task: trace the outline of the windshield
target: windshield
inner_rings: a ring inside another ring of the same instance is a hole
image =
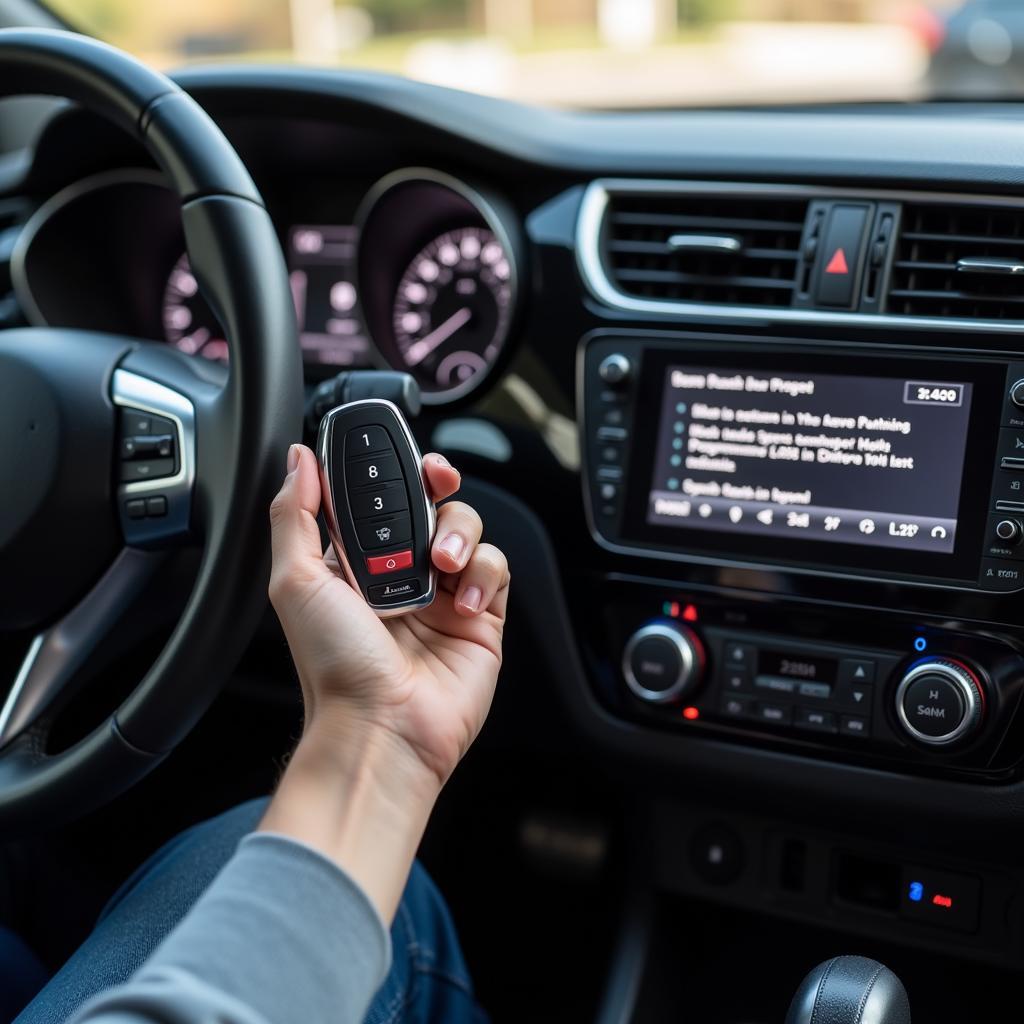
[[[49,4],[72,26],[97,35],[164,69],[191,62],[231,59],[379,69],[442,85],[536,103],[578,107],[633,107],[951,98],[999,98],[1024,94],[1024,0],[940,0],[926,4],[902,0],[364,0],[358,3],[322,0],[53,0]]]

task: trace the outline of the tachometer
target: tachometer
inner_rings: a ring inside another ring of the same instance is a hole
[[[223,331],[206,301],[200,293],[197,280],[191,270],[187,254],[183,254],[173,267],[164,292],[162,308],[163,327],[168,342],[187,354],[199,354],[206,358],[226,362],[229,354],[228,345]]]
[[[513,305],[512,268],[508,254],[491,230],[481,227],[466,227],[450,231],[431,241],[414,257],[398,283],[393,310],[393,332],[399,354],[407,370],[416,377],[425,391],[440,393],[466,390],[494,363],[507,336]]]

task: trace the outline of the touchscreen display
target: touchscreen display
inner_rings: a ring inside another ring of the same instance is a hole
[[[654,471],[647,507],[648,524],[793,539],[811,539],[939,554],[954,552],[973,384],[960,381],[838,375],[673,365],[665,371]]]

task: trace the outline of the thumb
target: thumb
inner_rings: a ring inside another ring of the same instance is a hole
[[[320,532],[316,521],[321,499],[319,472],[315,456],[307,446],[291,445],[288,455],[288,472],[280,490],[271,503],[270,513],[273,562],[270,593],[276,608],[279,598],[287,599],[293,584],[301,585],[326,571],[322,559]]]

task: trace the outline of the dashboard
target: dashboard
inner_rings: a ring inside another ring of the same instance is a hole
[[[309,389],[347,367],[390,367],[414,374],[427,407],[413,426],[422,448],[441,450],[465,472],[465,491],[510,559],[528,648],[516,653],[552,690],[532,697],[531,717],[555,694],[571,726],[561,743],[580,743],[625,785],[659,800],[778,809],[766,837],[795,813],[835,829],[847,849],[895,821],[911,837],[883,868],[894,873],[935,860],[988,908],[971,926],[940,933],[978,957],[1010,958],[999,876],[978,866],[1021,829],[1024,780],[1024,299],[1018,290],[1024,222],[1020,166],[1024,121],[1016,106],[912,105],[798,110],[587,113],[532,109],[381,76],[250,67],[186,71],[178,79],[214,115],[250,169],[275,221],[291,278]],[[185,257],[178,212],[158,173],[125,138],[74,109],[51,122],[17,191],[32,215],[11,227],[14,318],[122,333],[222,363],[232,355]],[[946,908],[904,908],[898,897],[889,914],[842,904],[863,929],[930,928]],[[664,854],[662,882],[705,896],[716,888]],[[784,901],[792,897],[760,883],[753,898]],[[691,842],[679,824],[665,850]]]
[[[412,374],[428,404],[463,398],[482,383],[498,362],[516,316],[520,250],[517,225],[499,212],[500,204],[455,177],[425,168],[402,168],[377,181],[352,183],[331,196],[331,206],[345,215],[327,223],[325,215],[300,222],[283,210],[277,222],[288,268],[304,362],[311,376],[324,376],[343,368],[386,366]],[[31,324],[104,330],[167,343],[188,354],[226,364],[231,357],[225,333],[190,268],[175,197],[155,169],[125,168],[100,172],[69,184],[39,206],[20,232],[12,255],[11,272],[17,300]],[[332,213],[313,201],[309,213]]]

